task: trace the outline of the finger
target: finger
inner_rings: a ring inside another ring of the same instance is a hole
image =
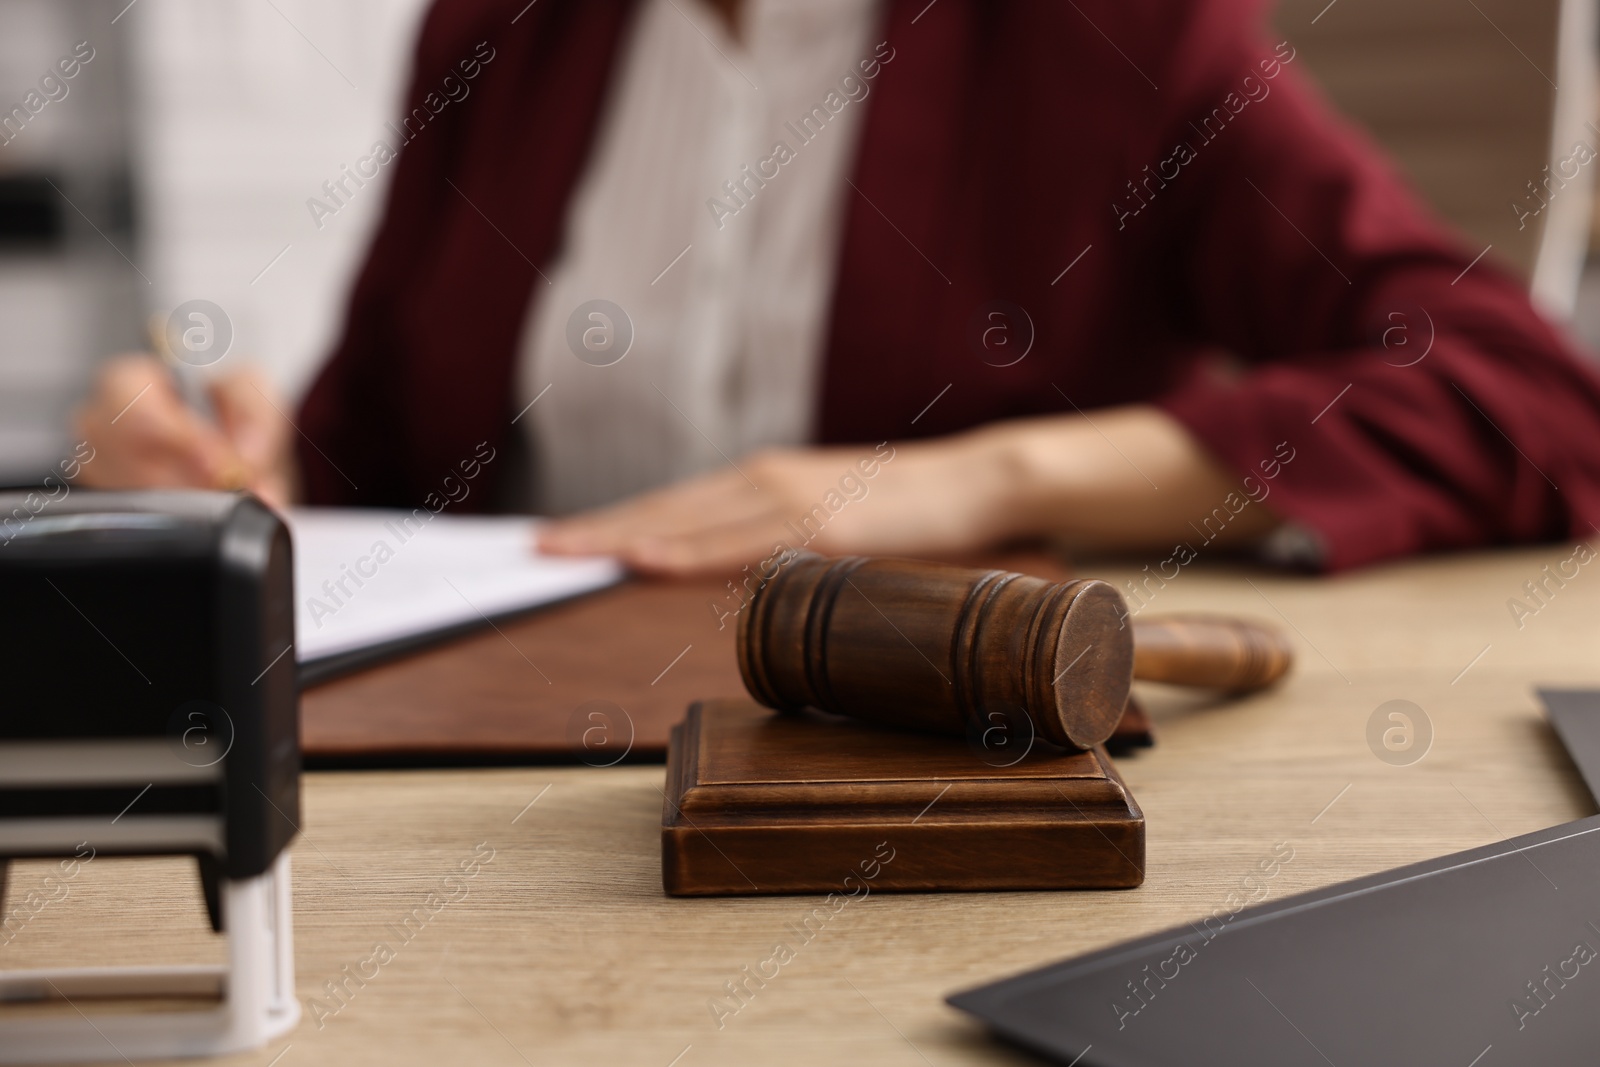
[[[274,472],[253,481],[249,487],[252,493],[275,511],[284,512],[293,502],[293,494],[289,478],[281,472]]]
[[[721,471],[680,481],[568,519],[560,520],[561,524],[596,529],[612,524],[632,523],[641,519],[653,519],[669,515],[678,515],[701,506],[713,506],[727,498],[739,495],[741,488],[748,489],[733,472]]]
[[[130,464],[164,469],[179,480],[176,484],[213,488],[232,487],[244,465],[230,441],[215,427],[180,401],[169,407],[148,407],[136,417],[129,413],[132,423],[124,433],[111,436],[112,443],[121,447]]]
[[[617,553],[626,565],[643,573],[679,577],[725,572],[770,558],[784,544],[778,525],[769,518],[736,522],[683,535],[666,537],[646,536],[628,542]]]
[[[211,487],[217,483],[219,470],[227,464],[231,449],[218,433],[186,407],[162,366],[147,355],[114,358],[102,371],[94,397],[79,411],[77,422],[86,441],[95,446],[101,462],[84,470],[88,484],[137,486],[170,485]]]
[[[292,425],[274,388],[266,378],[251,368],[243,368],[210,383],[209,389],[219,428],[241,458],[241,469],[235,476],[235,486],[248,488],[269,505],[280,508],[287,506],[290,496],[290,437]]]
[[[108,361],[98,374],[94,389],[86,408],[93,421],[107,427],[126,423],[122,431],[138,423],[151,407],[162,408],[181,404],[170,377],[157,360],[147,355],[131,354],[116,357]]]
[[[147,357],[122,356],[108,361],[97,374],[93,392],[74,412],[74,422],[81,438],[91,446],[99,462],[81,473],[80,480],[89,485],[118,485],[128,483],[129,469],[145,465],[133,454],[138,448],[138,442],[144,435],[139,423],[150,407],[163,405],[162,386],[158,378],[160,367]]]
[[[556,553],[615,553],[624,544],[645,535],[672,537],[770,514],[772,505],[737,478],[717,474],[660,490],[602,509],[549,523],[540,533],[540,548]]]
[[[277,464],[287,441],[288,421],[272,386],[256,371],[245,369],[218,378],[208,386],[219,427],[248,465],[257,471],[264,471]]]
[[[80,439],[91,447],[92,451],[79,468],[75,480],[86,487],[105,488],[211,487],[209,476],[199,471],[179,452],[147,447],[121,433],[108,438],[102,427],[81,411],[76,420]]]
[[[732,498],[693,504],[677,501],[673,506],[615,514],[591,523],[566,525],[540,534],[540,547],[555,554],[614,554],[626,545],[647,537],[666,538],[686,536],[732,523],[772,518],[772,511],[763,504],[747,502]]]

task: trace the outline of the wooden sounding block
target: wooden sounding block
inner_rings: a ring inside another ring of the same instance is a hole
[[[662,833],[663,884],[667,894],[687,896],[824,893],[858,896],[871,891],[1001,890],[1133,887],[1143,881],[1146,834],[1143,815],[1101,748],[1073,751],[1037,742],[1020,759],[954,738],[903,731],[813,711],[779,715],[750,701],[720,700],[695,705],[670,737]]]

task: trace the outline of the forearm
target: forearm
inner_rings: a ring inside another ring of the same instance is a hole
[[[995,470],[995,511],[1001,524],[1000,538],[1055,536],[1076,547],[1091,549],[1164,548],[1195,535],[1194,524],[1222,507],[1232,517],[1214,543],[1239,546],[1257,543],[1281,522],[1266,507],[1250,501],[1240,478],[1214,460],[1180,424],[1154,407],[1134,405],[1081,414],[1008,421],[973,431],[960,439]]]

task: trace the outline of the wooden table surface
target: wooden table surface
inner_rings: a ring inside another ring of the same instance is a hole
[[[1124,891],[900,896],[877,894],[851,903],[804,943],[792,932],[819,898],[667,899],[659,889],[660,766],[311,773],[304,780],[304,832],[294,845],[297,982],[307,1017],[287,1039],[229,1064],[577,1064],[594,1065],[1030,1063],[941,1002],[950,991],[1176,924],[1222,907],[1276,850],[1293,855],[1269,883],[1267,900],[1589,815],[1594,806],[1542,720],[1533,685],[1600,686],[1600,573],[1586,567],[1519,623],[1506,603],[1573,549],[1552,547],[1409,563],[1331,579],[1289,577],[1199,561],[1156,594],[1148,610],[1220,609],[1286,623],[1300,654],[1296,671],[1279,690],[1232,703],[1146,689],[1159,743],[1119,765],[1148,818],[1148,880],[1142,888]],[[183,862],[95,860],[0,947],[0,967],[216,959],[196,885]],[[1404,767],[1379,758],[1367,742],[1368,720],[1382,703],[1399,699],[1419,706],[1434,735],[1425,757]],[[777,942],[790,942],[795,956],[736,1013],[711,1009],[743,967],[769,959]],[[393,929],[477,851],[488,860],[407,943]],[[340,1003],[323,989],[369,958],[378,942],[390,942],[395,956]],[[43,877],[38,864],[20,864],[12,903]],[[1134,569],[1107,565],[1085,570],[1120,581]]]

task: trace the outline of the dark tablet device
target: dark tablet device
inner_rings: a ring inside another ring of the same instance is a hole
[[[1438,1064],[1459,1067],[1600,1063],[1600,815],[1242,911],[1221,910],[1208,919],[952,996],[949,1003],[982,1019],[994,1032],[1058,1062],[1086,1067],[1134,1067],[1271,1064],[1275,1067]],[[1596,708],[1595,693],[1560,696],[1565,709]],[[1572,751],[1573,759],[1592,781],[1591,753]]]

